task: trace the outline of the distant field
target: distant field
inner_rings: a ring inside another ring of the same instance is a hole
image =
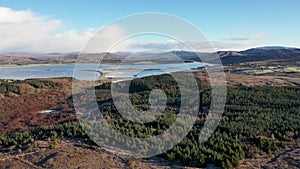
[[[300,67],[289,67],[279,68],[274,67],[270,68],[266,68],[260,69],[256,70],[258,69],[244,70],[240,71],[241,74],[257,74],[255,75],[263,74],[280,73],[300,73]]]

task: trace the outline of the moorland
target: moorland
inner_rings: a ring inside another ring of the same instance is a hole
[[[0,144],[1,148],[0,163],[0,168],[79,168],[172,168],[176,167],[180,168],[189,167],[202,168],[213,166],[224,168],[300,168],[299,154],[300,136],[300,97],[300,83],[298,70],[300,55],[299,49],[281,48],[260,48],[239,52],[231,51],[219,52],[227,80],[227,92],[225,109],[218,127],[212,136],[202,144],[198,143],[199,133],[207,117],[211,99],[211,92],[210,81],[205,69],[192,70],[193,74],[197,79],[200,92],[204,94],[201,106],[203,111],[199,112],[198,118],[192,129],[182,141],[167,152],[151,158],[139,159],[129,159],[114,155],[111,150],[97,145],[83,129],[76,117],[76,113],[72,101],[72,83],[75,79],[69,77],[60,78],[16,80],[11,79],[1,80],[0,87],[1,122],[0,133]],[[105,118],[113,128],[125,135],[133,137],[147,137],[163,133],[176,119],[180,105],[180,91],[172,76],[165,74],[134,79],[130,84],[130,98],[133,105],[139,110],[147,110],[150,105],[148,98],[151,90],[160,89],[164,91],[168,99],[163,115],[154,121],[145,124],[135,123],[121,116],[113,103],[111,93],[111,81],[97,82],[91,90],[95,90],[97,104],[102,111]],[[27,56],[23,61],[19,59],[13,59],[21,56],[0,56],[0,63],[4,65],[11,64],[15,65],[34,64],[58,64],[54,60],[60,57],[64,59],[64,63],[75,63],[76,55],[70,56],[49,56],[48,60],[43,63],[44,57],[33,59]],[[173,52],[185,60],[199,61],[194,54],[184,51]],[[110,54],[106,61],[110,63],[117,64],[124,56]],[[157,62],[157,57],[148,57],[147,62]],[[134,147],[135,143],[129,142],[123,144]],[[126,81],[121,81],[116,84],[122,85]],[[145,145],[142,149],[146,150],[150,148]]]

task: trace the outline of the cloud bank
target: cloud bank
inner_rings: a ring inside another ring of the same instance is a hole
[[[35,14],[32,10],[14,10],[4,7],[0,7],[0,35],[1,39],[0,44],[0,52],[40,52],[44,53],[55,52],[74,52],[81,51],[82,49],[89,40],[96,33],[97,29],[95,28],[91,28],[81,32],[74,30],[59,31],[63,24],[61,20],[52,19],[48,17]],[[186,46],[179,42],[174,40],[156,41],[145,41],[130,39],[112,49],[112,52],[121,51],[158,51],[181,50],[189,50]],[[250,40],[260,40],[266,38],[265,34],[261,33],[256,35],[236,37],[226,37],[219,41],[203,42],[189,42],[189,44],[192,48],[201,49],[203,52],[210,47],[209,43],[212,43],[216,50],[229,50],[236,49],[234,50],[244,49],[255,46]],[[122,36],[124,30],[116,25],[112,25],[107,31],[106,36],[115,39]]]
[[[0,44],[0,51],[27,52],[68,52],[79,51],[82,47],[94,34],[95,30],[89,29],[83,32],[78,32],[74,30],[70,30],[61,32],[58,31],[62,23],[60,20],[54,20],[44,16],[38,16],[33,11],[27,10],[15,11],[9,8],[0,7],[0,35],[1,39]]]

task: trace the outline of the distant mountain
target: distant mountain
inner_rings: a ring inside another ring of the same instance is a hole
[[[219,55],[221,60],[224,65],[228,65],[249,62],[254,62],[275,60],[281,62],[290,62],[300,63],[300,49],[296,48],[277,46],[268,46],[264,47],[253,48],[243,51],[219,51],[215,54]],[[119,63],[128,56],[127,60],[128,59],[135,60],[153,61],[157,63],[164,62],[174,62],[182,60],[189,61],[202,61],[198,56],[204,57],[211,63],[217,63],[211,53],[203,53],[187,51],[168,51],[170,52],[154,53],[149,52],[132,53],[128,52],[106,53],[80,54],[85,58],[87,62],[95,62],[100,56],[104,56],[103,61],[107,63]],[[10,64],[17,63],[21,62],[25,64],[34,63],[75,63],[78,56],[80,52],[66,53],[49,53],[45,54],[37,53],[25,53],[12,52],[8,53],[0,53],[0,63],[5,64],[9,63]],[[181,59],[176,59],[175,55]],[[16,57],[20,59],[15,60]]]
[[[0,57],[28,57],[32,58],[49,57],[56,57],[63,56],[74,55],[78,55],[79,53],[79,52],[63,53],[41,53],[25,52],[2,52],[1,54],[0,52]]]
[[[218,52],[220,56],[222,63],[226,65],[229,64],[234,64],[238,63],[251,62],[266,61],[270,60],[285,61],[300,60],[300,49],[296,48],[278,47],[262,47],[258,48],[254,48],[247,50],[238,52],[234,51]]]
[[[265,47],[262,47],[254,48],[243,51],[218,51],[217,53],[220,57],[220,59],[224,65],[236,64],[240,63],[251,62],[265,61],[274,60],[284,62],[300,61],[300,49],[296,48],[285,47],[279,46],[269,46]],[[215,62],[214,60],[210,60],[209,57],[212,54],[206,53],[196,53],[188,51],[171,51],[171,53],[175,55],[184,60],[188,60],[201,61],[199,57],[200,56],[202,56],[209,60],[213,63]]]

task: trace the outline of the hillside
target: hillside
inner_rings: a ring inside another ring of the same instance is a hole
[[[300,62],[300,49],[295,48],[279,47],[263,47],[259,48],[254,48],[243,51],[218,51],[217,53],[220,57],[220,59],[223,64],[224,65],[228,65],[244,63],[249,62],[265,62],[276,61],[281,63],[282,64],[290,64],[294,65],[299,63],[296,62]],[[172,53],[181,58],[185,60],[190,60],[201,61],[198,56],[202,56],[210,60],[209,55],[211,54],[205,53],[196,53],[185,51],[172,51]],[[213,63],[216,61],[212,60],[210,61]]]
[[[252,49],[240,52],[231,51],[219,52],[222,61],[229,65],[225,67],[228,89],[226,107],[221,121],[218,128],[209,140],[202,144],[198,143],[199,132],[206,119],[211,97],[208,77],[204,70],[193,70],[204,92],[203,103],[203,112],[199,113],[199,118],[187,136],[177,145],[166,153],[149,159],[125,160],[113,154],[103,147],[95,145],[76,119],[71,97],[72,78],[33,79],[23,80],[0,80],[0,153],[0,168],[10,167],[15,168],[91,168],[95,166],[107,168],[160,168],[207,167],[212,165],[224,168],[254,168],[295,168],[299,167],[299,147],[300,143],[299,110],[300,102],[299,98],[300,88],[299,73],[297,69],[299,49],[270,47]],[[169,75],[161,75],[135,79],[130,88],[130,97],[133,105],[142,110],[147,110],[149,106],[148,98],[150,90],[158,88],[165,91],[168,99],[167,108],[162,116],[155,121],[145,124],[133,123],[120,115],[111,101],[110,83],[98,84],[95,89],[96,98],[99,108],[107,111],[102,113],[111,126],[125,135],[133,137],[147,137],[163,133],[177,116],[178,99],[180,95],[177,85]],[[186,60],[198,59],[194,53],[183,51],[171,52]],[[114,54],[108,54],[106,59],[107,63],[119,63],[124,57],[124,53],[120,57]],[[135,143],[125,142],[116,138],[116,143],[120,143],[134,147]],[[147,61],[159,61],[161,54],[152,58],[147,55]],[[77,55],[70,55],[68,59],[75,61]],[[238,70],[243,70],[245,74],[231,73]],[[144,145],[143,150],[150,149],[151,145]],[[108,139],[113,136],[102,134]],[[274,68],[270,65],[282,65]],[[98,56],[93,54],[91,58],[95,58]],[[273,72],[265,71],[272,68]],[[124,82],[118,82],[122,87]],[[234,62],[237,57],[238,62]],[[279,72],[283,70],[288,72]],[[99,125],[96,121],[95,125]]]
[[[226,65],[230,64],[234,64],[248,62],[249,62],[272,61],[270,60],[278,61],[284,63],[290,63],[299,62],[300,60],[300,49],[290,48],[255,48],[251,49],[239,52],[230,51],[226,52],[217,52],[220,56],[222,63]]]
[[[297,146],[300,140],[299,127],[299,87],[248,87],[242,86],[228,87],[227,101],[222,120],[218,128],[209,140],[201,145],[198,141],[199,134],[207,115],[207,109],[210,105],[210,89],[203,86],[204,97],[203,104],[203,113],[199,113],[199,118],[187,136],[175,147],[158,157],[171,162],[179,162],[180,166],[195,167],[206,167],[212,164],[226,169],[249,164],[251,159],[262,158],[268,162],[274,157],[274,161],[286,159],[276,157],[285,151]],[[0,101],[7,111],[2,112],[1,124],[3,125],[0,137],[1,155],[0,167],[9,165],[22,166],[29,168],[28,165],[49,168],[56,166],[60,168],[75,167],[89,167],[89,163],[81,161],[91,159],[90,164],[105,167],[130,166],[129,162],[123,161],[117,157],[101,150],[104,147],[96,147],[77,121],[73,118],[69,101],[70,79],[29,80],[9,82],[2,81],[3,97]],[[110,125],[118,131],[130,137],[147,137],[163,133],[173,122],[177,112],[179,91],[171,76],[162,75],[138,79],[132,83],[130,97],[133,104],[139,109],[146,110],[149,106],[148,98],[150,89],[157,88],[165,91],[168,99],[167,108],[162,116],[152,122],[144,124],[131,122],[120,115],[111,101],[110,87],[108,83],[96,86],[96,97],[99,108],[106,110],[103,115]],[[109,140],[114,139],[116,146],[121,144],[140,149],[135,143],[125,142],[103,132],[100,139]],[[47,109],[59,109],[63,112],[52,114],[42,114],[38,112]],[[20,105],[15,105],[15,109],[9,106],[12,100],[17,100]],[[81,142],[65,144],[70,138],[75,140],[80,138]],[[152,145],[144,145],[142,150],[148,150]],[[46,142],[44,147],[40,147],[41,142]],[[83,155],[88,158],[78,158],[78,155]],[[145,165],[138,162],[130,165]],[[99,156],[99,161],[96,161],[95,153]],[[145,163],[149,163],[149,159],[142,159]],[[97,118],[97,113],[90,119]],[[297,157],[292,162],[298,163]],[[95,126],[100,125],[95,120]],[[119,82],[120,86],[125,82]],[[68,161],[74,161],[71,165]],[[90,148],[95,149],[91,152]],[[98,127],[94,128],[99,131]],[[273,164],[279,166],[281,164]],[[245,159],[246,161],[239,161]]]
[[[206,57],[212,64],[215,61],[210,59],[210,53],[196,53],[188,51],[169,51],[171,52],[155,53],[126,53],[122,52],[112,53],[84,54],[82,53],[81,58],[81,62],[88,63],[92,63],[99,62],[99,58],[103,58],[102,63],[119,64],[126,58],[128,62],[137,62],[142,61],[147,62],[162,63],[179,62],[181,61],[175,58],[177,57],[183,60],[196,61],[201,61],[199,56]],[[291,65],[299,64],[300,60],[300,49],[295,48],[281,47],[262,47],[258,48],[254,48],[243,51],[218,51],[217,53],[220,57],[221,60],[224,65],[228,65],[244,63],[249,62],[267,62],[274,61],[279,62],[282,64],[293,64]],[[14,65],[43,64],[53,64],[74,63],[76,62],[79,54],[78,53],[64,54],[48,54],[16,53],[9,53],[5,54],[0,54],[0,65]]]

